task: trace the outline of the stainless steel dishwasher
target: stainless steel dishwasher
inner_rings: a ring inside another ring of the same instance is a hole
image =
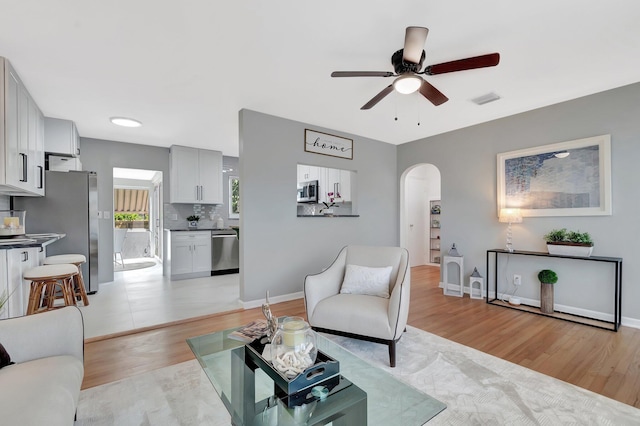
[[[212,230],[212,242],[211,246],[212,260],[212,270],[211,275],[235,273],[239,273],[239,243],[236,232],[231,230]]]

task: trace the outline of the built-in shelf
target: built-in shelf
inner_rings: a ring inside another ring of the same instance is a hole
[[[440,264],[441,243],[440,236],[441,200],[430,200],[429,223],[429,262],[433,264]]]
[[[486,259],[487,283],[488,286],[486,298],[486,302],[493,305],[505,307],[522,311],[592,326],[613,331],[617,331],[621,324],[621,294],[622,272],[622,258],[614,257],[591,256],[587,257],[559,255],[553,255],[545,252],[517,251],[510,252],[502,249],[487,250]],[[498,265],[500,257],[513,256],[528,256],[558,258],[566,259],[570,261],[581,261],[602,262],[614,265],[613,289],[614,293],[614,321],[608,321],[556,311],[552,313],[548,314],[542,312],[539,307],[522,304],[520,305],[512,305],[498,298],[497,284],[498,282]],[[494,261],[493,265],[493,269],[490,269],[490,261],[492,257]],[[489,278],[493,270],[493,281]],[[489,297],[493,290],[493,298]]]

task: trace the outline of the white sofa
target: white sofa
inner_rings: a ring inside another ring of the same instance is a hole
[[[72,306],[29,316],[0,320],[0,341],[15,364],[0,369],[0,424],[25,426],[32,425],[73,425],[83,378],[84,333],[82,316],[78,308]]]
[[[395,367],[396,357],[396,344],[405,330],[408,317],[410,297],[410,272],[408,250],[398,247],[360,246],[346,246],[341,250],[336,259],[328,268],[319,274],[309,275],[305,278],[304,287],[305,306],[308,322],[314,330],[381,343],[389,346],[390,367]],[[370,295],[341,293],[347,264],[375,268],[392,267],[389,278],[389,298]]]

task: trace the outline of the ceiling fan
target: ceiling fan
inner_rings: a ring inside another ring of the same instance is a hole
[[[499,64],[500,57],[499,53],[494,53],[426,66],[423,71],[420,71],[425,58],[425,53],[423,49],[429,29],[422,27],[411,26],[406,28],[404,48],[397,51],[392,55],[391,60],[395,72],[373,71],[333,71],[331,77],[396,77],[393,83],[384,89],[361,107],[362,111],[370,109],[395,89],[398,93],[407,94],[418,91],[427,99],[436,106],[445,102],[449,99],[436,88],[419,75],[421,74],[434,75],[465,70],[495,66]]]

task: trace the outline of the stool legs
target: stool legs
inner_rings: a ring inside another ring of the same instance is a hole
[[[88,306],[89,302],[84,283],[82,271],[81,267],[82,263],[76,263],[78,270],[78,274],[74,278],[73,289],[73,293],[77,300],[82,300],[84,306]]]

